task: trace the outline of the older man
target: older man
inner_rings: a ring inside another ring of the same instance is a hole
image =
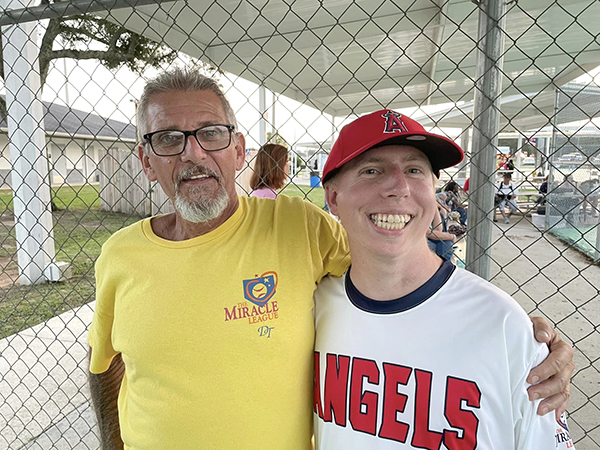
[[[315,396],[315,434],[317,449],[396,449],[400,443],[409,448],[513,450],[573,449],[564,416],[557,422],[552,415],[536,415],[537,404],[528,401],[526,380],[529,370],[547,357],[548,348],[534,340],[531,324],[522,308],[506,293],[478,277],[445,261],[429,250],[426,237],[433,217],[438,214],[435,190],[440,170],[458,164],[464,156],[460,147],[444,137],[426,132],[417,122],[392,110],[383,110],[361,117],[343,128],[330,153],[323,172],[326,198],[332,213],[338,215],[347,232],[353,265],[342,278],[327,277],[316,290]]]
[[[325,274],[341,275],[350,263],[343,229],[325,213],[308,203],[281,195],[277,200],[238,198],[235,193],[235,172],[243,167],[245,143],[228,102],[215,81],[192,70],[175,69],[147,83],[138,106],[139,156],[147,178],[160,184],[175,206],[175,213],[145,219],[116,233],[106,242],[96,266],[97,304],[90,332],[90,386],[105,448],[175,449],[309,449],[312,429],[312,356],[314,340],[313,291]],[[569,380],[572,350],[541,320],[538,329],[557,351],[530,375],[545,381],[529,394],[547,397],[548,408],[563,408],[569,389],[560,380]]]

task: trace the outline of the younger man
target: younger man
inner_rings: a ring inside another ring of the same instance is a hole
[[[346,229],[353,263],[343,277],[324,279],[316,292],[315,392],[314,399],[316,448],[321,449],[374,449],[401,448],[438,449],[517,449],[542,450],[573,448],[564,419],[558,424],[552,414],[536,415],[537,402],[528,401],[526,377],[530,369],[546,357],[548,349],[535,341],[528,316],[510,296],[473,274],[445,262],[429,250],[425,236],[437,210],[434,186],[440,170],[461,162],[464,153],[453,141],[426,132],[418,123],[393,111],[383,110],[360,118],[345,127],[334,145],[323,172],[327,201],[332,213],[338,216]]]

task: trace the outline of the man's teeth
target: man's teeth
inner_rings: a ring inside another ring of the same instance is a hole
[[[208,178],[208,175],[196,175],[192,176],[186,179],[191,180],[200,179],[204,178]]]
[[[410,220],[410,215],[384,214],[372,214],[370,217],[371,221],[378,227],[390,230],[391,229],[402,229]]]

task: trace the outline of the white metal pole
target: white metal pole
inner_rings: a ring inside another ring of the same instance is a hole
[[[267,115],[266,106],[266,91],[264,85],[259,85],[259,112],[260,116],[259,123],[259,145],[262,146],[266,143],[266,113]]]
[[[600,217],[598,218],[598,222],[596,225],[596,240],[595,244],[594,261],[596,262],[600,262]],[[594,211],[592,208],[591,215],[592,213],[593,215]]]
[[[37,22],[3,27],[2,34],[9,143],[12,169],[11,174],[20,285],[27,285],[47,281],[43,271],[50,267],[55,255],[51,207],[50,184],[48,169],[48,159],[43,121],[43,112],[39,71],[37,37]],[[20,1],[0,0],[0,5],[4,8],[16,8],[24,6]]]
[[[522,161],[523,141],[523,137],[519,132],[518,136],[517,149],[516,168],[517,170],[512,173],[513,179],[515,183],[521,181],[521,167]]]
[[[466,180],[470,176],[467,172],[470,168],[469,169],[470,162],[467,156],[465,156],[465,159],[457,166],[456,173],[454,176],[455,181],[459,179],[463,179]],[[461,148],[468,154],[469,134],[470,128],[464,128],[461,132],[457,139],[460,143]]]
[[[276,125],[276,108],[277,98],[275,93],[273,91],[272,96],[271,119],[271,128],[272,136],[276,136],[274,135],[279,132],[278,131]]]
[[[63,62],[64,76],[65,83],[64,87],[65,93],[65,102],[67,107],[70,107],[69,93],[69,89],[68,88],[69,82],[67,72],[67,63],[66,58],[63,58]]]
[[[550,149],[551,141],[554,135],[553,131],[545,140],[545,149],[544,168],[544,172],[545,176],[547,176],[549,171],[549,161]]]

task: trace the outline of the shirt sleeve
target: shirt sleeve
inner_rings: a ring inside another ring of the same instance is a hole
[[[527,389],[530,385],[525,380],[531,369],[541,363],[549,353],[546,345],[538,344],[539,349],[526,371],[521,382],[516,388],[513,394],[513,412],[515,419],[515,434],[516,450],[550,450],[554,449],[567,450],[574,450],[565,419],[562,424],[556,421],[554,413],[550,412],[543,416],[537,415],[537,409],[541,400],[529,401],[527,394]]]
[[[108,258],[106,254],[106,248],[103,248],[102,254],[98,259],[95,266],[96,286],[96,301],[92,323],[89,330],[88,337],[88,342],[91,346],[90,367],[90,372],[96,374],[105,372],[110,366],[113,359],[118,353],[113,347],[112,340],[112,333],[114,318],[114,311],[115,289],[114,283],[109,283],[109,268],[106,262]]]
[[[303,202],[306,209],[307,227],[308,237],[310,244],[313,267],[316,283],[320,282],[322,278],[329,274],[336,276],[341,276],[346,270],[350,263],[349,249],[345,231],[339,222],[337,222],[334,218],[317,207],[307,202]]]

